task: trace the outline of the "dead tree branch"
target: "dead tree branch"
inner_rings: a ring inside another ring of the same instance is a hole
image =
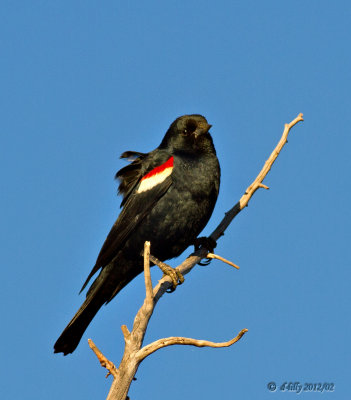
[[[142,347],[144,336],[150,319],[157,302],[172,285],[172,279],[168,276],[164,276],[153,289],[150,272],[150,256],[153,263],[156,259],[150,255],[150,243],[146,241],[144,251],[144,272],[146,292],[146,297],[134,320],[132,332],[123,324],[122,329],[125,341],[125,351],[121,362],[118,368],[104,356],[90,339],[89,344],[93,350],[102,366],[108,369],[108,375],[112,374],[114,378],[108,395],[107,400],[126,400],[130,385],[141,362],[146,357],[161,348],[173,345],[193,345],[199,347],[207,346],[216,348],[230,346],[238,341],[248,330],[242,329],[237,336],[227,342],[220,343],[181,337],[173,337],[161,339]],[[282,137],[254,181],[247,189],[239,201],[226,213],[224,218],[210,236],[215,242],[219,239],[232,221],[241,210],[248,205],[249,201],[258,188],[269,189],[262,183],[286,142],[290,129],[304,118],[300,113],[295,119],[285,126]],[[177,267],[178,271],[183,275],[187,274],[195,265],[205,258],[217,258],[237,268],[235,264],[211,253],[206,248],[200,248]]]
[[[217,348],[228,347],[240,340],[243,335],[249,330],[246,329],[242,329],[237,336],[230,340],[226,342],[222,342],[218,343],[205,340],[200,340],[191,338],[179,337],[170,337],[157,340],[150,344],[145,346],[139,351],[138,350],[137,356],[139,359],[141,361],[148,356],[161,348],[173,345],[190,345],[198,347],[208,347]]]

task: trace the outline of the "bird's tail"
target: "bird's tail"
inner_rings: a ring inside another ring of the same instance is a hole
[[[110,264],[102,270],[88,291],[86,299],[82,305],[59,337],[54,346],[54,352],[59,353],[61,352],[65,355],[73,352],[78,345],[85,331],[92,320],[103,304],[108,302],[131,280],[138,274],[133,271],[131,271],[127,268],[115,268]]]
[[[86,299],[82,305],[64,330],[56,342],[54,346],[54,352],[59,353],[61,352],[65,355],[71,353],[75,350],[79,343],[85,331],[92,320],[105,301],[102,296],[96,296],[88,295]]]

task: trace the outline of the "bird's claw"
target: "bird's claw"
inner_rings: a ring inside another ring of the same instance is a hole
[[[205,261],[198,262],[198,265],[203,266],[207,266],[211,263],[212,259],[208,258],[206,258]]]
[[[194,240],[194,247],[195,251],[199,250],[201,246],[205,248],[210,252],[212,253],[214,249],[217,245],[216,241],[210,237],[200,237]],[[204,266],[208,266],[210,264],[211,260],[212,259],[205,259],[207,260],[198,263],[198,265]]]
[[[184,277],[180,271],[167,265],[163,265],[161,269],[164,274],[164,276],[168,276],[171,278],[172,282],[172,287],[167,290],[168,294],[174,292],[177,286],[182,284],[185,281]]]
[[[150,261],[154,264],[158,266],[160,268],[164,275],[162,276],[169,276],[172,281],[172,288],[168,289],[167,292],[173,292],[176,288],[179,285],[183,283],[185,279],[184,278],[182,274],[178,269],[170,267],[169,265],[161,261],[152,255],[150,253]]]

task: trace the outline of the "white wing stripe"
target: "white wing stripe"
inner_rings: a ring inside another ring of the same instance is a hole
[[[141,181],[138,190],[137,188],[137,193],[140,193],[151,189],[157,185],[161,183],[172,173],[173,167],[169,167],[167,168],[166,168],[162,171],[158,173],[145,178]]]

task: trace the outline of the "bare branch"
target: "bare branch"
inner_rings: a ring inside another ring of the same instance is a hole
[[[206,257],[212,259],[216,259],[221,261],[231,266],[232,266],[237,269],[241,269],[240,268],[239,266],[224,258],[218,255],[212,253],[208,253]]]
[[[200,340],[191,338],[179,337],[171,337],[160,339],[142,348],[136,355],[141,362],[145,358],[156,351],[162,348],[173,345],[190,345],[198,347],[206,347],[219,348],[228,347],[239,341],[244,334],[249,330],[243,328],[236,337],[226,342],[222,342],[218,343],[206,340]]]
[[[127,327],[126,325],[122,325],[121,328],[124,338],[125,342],[129,341],[130,339],[130,332]]]
[[[109,371],[105,378],[112,374],[116,379],[118,375],[118,370],[113,363],[106,358],[91,339],[88,339],[88,343],[90,347],[93,351],[97,357],[102,367],[106,368]]]
[[[151,302],[153,301],[153,292],[151,276],[150,271],[150,242],[146,241],[144,245],[144,275],[145,279],[146,297],[146,301]]]
[[[285,124],[284,130],[281,138],[277,145],[265,163],[263,167],[258,175],[254,181],[246,190],[244,194],[236,205],[230,210],[226,213],[224,218],[218,226],[212,233],[210,236],[212,239],[217,240],[224,234],[224,232],[231,222],[242,209],[247,206],[249,201],[258,188],[263,188],[268,189],[268,186],[261,184],[267,175],[282,149],[286,143],[288,135],[292,127],[296,125],[298,122],[303,121],[303,115],[301,112],[295,119],[288,124]]]

